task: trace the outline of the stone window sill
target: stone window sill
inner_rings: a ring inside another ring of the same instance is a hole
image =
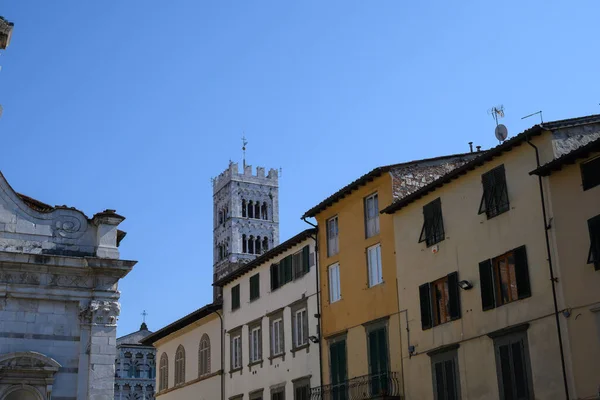
[[[229,373],[230,375],[230,379],[234,373],[239,372],[240,372],[240,376],[243,372],[243,367],[239,366],[241,367],[230,369]]]
[[[290,350],[292,354],[294,358],[295,357],[295,353],[304,349],[306,349],[306,353],[309,353],[309,343],[306,343],[306,344],[296,347]]]
[[[273,360],[278,359],[276,358],[281,358],[283,362],[284,360],[285,362],[285,352],[282,352],[282,353],[275,355],[271,356],[268,358],[270,362],[271,366],[273,364]]]
[[[247,365],[249,370],[250,371],[251,371],[253,366],[260,365],[261,369],[263,365],[263,360],[261,359],[259,360],[258,360],[251,362]]]

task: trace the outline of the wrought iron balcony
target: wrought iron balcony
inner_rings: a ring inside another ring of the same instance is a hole
[[[365,375],[347,380],[340,383],[332,384],[311,388],[310,400],[366,400],[370,399],[397,400],[401,399],[401,390],[400,383],[397,372],[385,372],[381,373]]]

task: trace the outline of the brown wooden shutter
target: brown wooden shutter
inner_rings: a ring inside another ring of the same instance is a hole
[[[430,329],[432,326],[431,300],[431,295],[430,284],[428,283],[420,286],[419,289],[421,314],[422,330]]]
[[[485,310],[493,309],[496,305],[495,306],[494,287],[494,282],[493,275],[491,259],[490,261],[489,259],[479,263],[480,282],[481,290],[482,308],[485,312]]]
[[[458,282],[458,275],[456,271],[448,275],[449,304],[449,312],[451,320],[453,320],[461,318],[461,311],[460,294]]]
[[[527,258],[526,247],[522,246],[514,250],[515,264],[515,272],[517,287],[518,297],[519,299],[526,298],[531,296],[531,292]]]

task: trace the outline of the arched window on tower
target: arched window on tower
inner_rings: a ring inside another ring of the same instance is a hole
[[[261,254],[261,240],[260,236],[258,236],[255,241],[255,253],[257,254]]]
[[[269,248],[269,241],[267,237],[264,237],[263,240],[262,246],[263,252],[266,252]]]
[[[210,340],[207,334],[203,334],[200,342],[199,349],[199,377],[209,374],[211,370],[210,365]]]
[[[255,237],[251,235],[249,238],[248,247],[248,253],[253,254],[255,254],[254,238]]]
[[[266,202],[263,202],[261,209],[261,213],[263,221],[264,220],[268,220],[268,214],[267,210],[268,210]]]
[[[254,203],[253,201],[249,201],[248,204],[248,218],[254,218]]]
[[[247,217],[247,203],[245,199],[242,199],[242,217]]]
[[[245,234],[243,234],[242,237],[242,253],[247,253],[247,238]]]
[[[255,202],[254,205],[254,214],[256,219],[260,219],[261,218],[260,213],[260,202]]]

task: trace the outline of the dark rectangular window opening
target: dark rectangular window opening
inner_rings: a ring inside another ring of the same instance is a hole
[[[479,263],[480,280],[482,303],[482,309],[485,311],[505,304],[531,296],[531,292],[528,268],[527,255],[525,245],[499,256]]]
[[[231,307],[232,311],[238,309],[240,306],[240,285],[238,284],[231,289],[231,299],[232,303]]]
[[[250,292],[250,301],[254,300],[260,297],[260,284],[259,275],[258,273],[249,278]]]
[[[429,247],[444,240],[445,235],[443,221],[441,205],[441,198],[436,199],[423,207],[424,222],[418,243],[425,241],[427,247]]]
[[[459,289],[457,272],[454,272],[433,282],[424,284],[419,287],[422,329],[424,330],[461,318],[460,294]]]
[[[581,164],[581,169],[583,189],[585,191],[590,189],[596,186],[600,185],[600,156],[593,159],[582,163]]]
[[[533,400],[534,398],[528,347],[526,332],[519,332],[494,339],[494,346],[497,370],[497,376],[501,400]]]
[[[293,385],[294,387],[294,400],[309,400],[310,398],[310,383],[309,379],[302,379],[300,380],[294,381]]]
[[[460,391],[460,384],[457,353],[456,348],[442,353],[431,355],[432,377],[434,396],[434,400],[458,400],[461,398]]]
[[[486,213],[488,220],[509,210],[510,206],[508,196],[504,164],[489,171],[482,175],[483,193],[478,214]]]
[[[270,268],[271,282],[271,291],[275,290],[284,285],[296,279],[300,278],[309,272],[310,268],[310,254],[309,245],[303,247],[301,251],[283,258],[278,264],[272,264]]]
[[[588,220],[588,225],[590,240],[590,247],[589,249],[587,263],[594,265],[596,271],[600,270],[600,215],[599,215]]]

